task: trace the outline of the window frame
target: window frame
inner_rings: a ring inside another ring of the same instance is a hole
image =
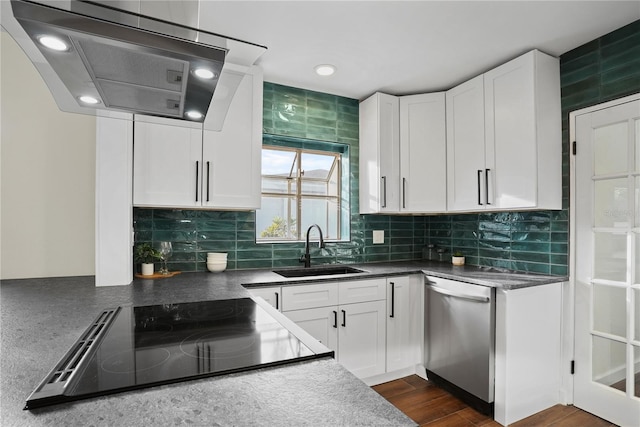
[[[288,209],[289,218],[291,218],[292,206],[295,206],[296,221],[300,223],[303,213],[302,202],[309,199],[324,200],[335,204],[337,237],[324,239],[331,242],[346,242],[350,240],[350,182],[345,180],[349,175],[348,167],[349,163],[349,146],[344,144],[290,137],[285,137],[264,135],[262,148],[283,151],[295,152],[295,156],[289,178],[282,178],[282,175],[275,175],[261,174],[261,183],[264,178],[296,180],[296,187],[295,192],[288,191],[288,193],[266,192],[261,188],[261,198],[268,197],[291,198]],[[301,158],[305,154],[314,154],[326,156],[334,156],[334,160],[326,178],[304,178],[304,172]],[[321,195],[305,194],[302,190],[303,182],[325,182],[327,186],[334,172],[337,176],[336,183],[338,195]],[[286,238],[264,238],[260,236],[261,231],[258,230],[256,217],[255,239],[257,244],[269,243],[297,243],[305,241],[305,230],[300,227],[296,227],[296,236],[290,239]]]

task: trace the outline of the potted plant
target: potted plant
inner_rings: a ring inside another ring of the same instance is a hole
[[[162,259],[161,255],[158,250],[154,249],[149,243],[138,244],[135,248],[134,255],[135,262],[141,263],[141,275],[154,275],[154,262],[158,262]]]
[[[463,253],[459,251],[455,251],[452,255],[452,256],[451,260],[453,265],[460,266],[464,265],[465,263],[465,257]]]

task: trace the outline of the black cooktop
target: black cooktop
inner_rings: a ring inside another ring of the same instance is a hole
[[[250,298],[142,306],[123,306],[102,312],[76,343],[27,399],[25,409],[29,409],[135,389],[253,369],[320,357],[333,356],[333,352],[317,343],[302,340],[294,335],[268,312],[274,310],[262,302],[258,303]]]

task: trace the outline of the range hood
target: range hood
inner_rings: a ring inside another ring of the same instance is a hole
[[[189,0],[178,1],[108,0],[99,1],[59,0],[40,1],[10,0],[11,12],[7,17],[7,2],[3,1],[2,24],[22,48],[40,72],[61,110],[75,113],[98,114],[102,110],[139,114],[202,122],[209,113],[217,116],[207,120],[208,128],[220,130],[229,104],[245,70],[252,65],[267,48],[262,46],[226,37],[199,29],[199,1]],[[219,87],[221,94],[216,96]]]

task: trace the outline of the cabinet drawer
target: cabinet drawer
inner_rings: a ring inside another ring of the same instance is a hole
[[[386,281],[383,277],[379,279],[370,279],[366,280],[346,281],[339,284],[339,304],[346,304],[380,300],[384,300],[386,297]]]
[[[284,287],[282,289],[283,300],[282,309],[284,311],[330,306],[338,304],[338,283],[322,283]]]

